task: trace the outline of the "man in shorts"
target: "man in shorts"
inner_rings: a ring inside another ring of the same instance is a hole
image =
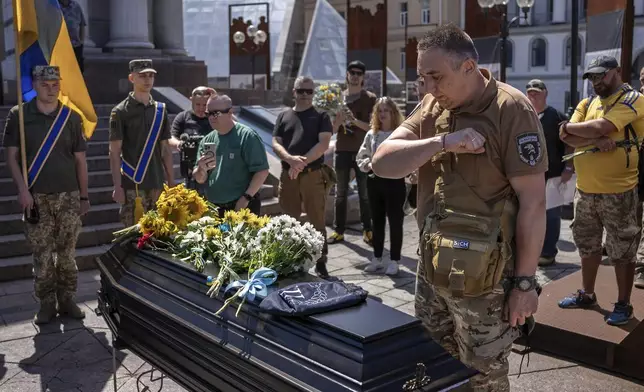
[[[583,99],[577,107],[569,123],[564,123],[560,128],[560,137],[564,142],[580,151],[595,147],[599,148],[601,152],[587,153],[576,157],[574,164],[577,174],[577,192],[574,203],[573,237],[582,259],[582,288],[572,295],[561,300],[558,305],[563,309],[593,307],[597,305],[597,296],[595,292],[595,280],[602,257],[602,234],[606,231],[606,253],[615,267],[618,290],[618,299],[613,311],[605,318],[608,325],[625,325],[633,316],[633,309],[630,300],[634,279],[636,254],[640,236],[641,225],[637,215],[639,201],[638,190],[638,147],[626,148],[616,147],[616,143],[627,139],[642,140],[644,136],[644,99],[640,93],[622,81],[620,68],[616,59],[609,56],[600,56],[591,62],[582,79],[590,79],[597,97]]]

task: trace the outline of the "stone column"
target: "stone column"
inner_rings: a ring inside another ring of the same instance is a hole
[[[110,40],[105,46],[109,48],[123,48],[127,49],[134,48],[154,49],[154,45],[150,42],[148,26],[148,7],[147,0],[110,0]]]
[[[172,0],[155,0],[153,4],[154,9],[153,28],[156,46],[157,48],[170,55],[187,55],[184,45],[183,14],[183,8],[182,1]]]
[[[562,23],[566,22],[566,8],[567,2],[564,0],[553,0],[553,4],[552,23]],[[575,1],[579,1],[577,0],[572,0]]]
[[[90,37],[90,17],[89,13],[88,0],[76,0],[82,9],[85,19],[86,24],[85,29],[85,38],[83,44],[85,48],[94,48],[97,46]]]

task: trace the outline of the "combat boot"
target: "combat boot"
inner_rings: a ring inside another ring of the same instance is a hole
[[[71,299],[67,299],[62,301],[58,305],[58,311],[59,315],[63,316],[67,316],[76,319],[84,319],[85,315],[84,311]]]
[[[55,304],[52,302],[44,302],[46,303],[41,303],[40,308],[38,312],[34,317],[34,323],[38,325],[46,324],[52,321],[56,314],[57,313]]]

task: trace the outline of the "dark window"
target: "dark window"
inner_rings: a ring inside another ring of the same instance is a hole
[[[537,38],[532,42],[531,55],[531,67],[539,67],[546,66],[546,59],[547,45],[545,39],[541,38]]]
[[[513,42],[511,41],[507,41],[505,51],[506,49],[506,65],[509,69],[513,67]]]
[[[571,43],[572,43],[571,37],[568,37],[567,40],[566,44],[565,63],[566,67],[571,65],[571,53],[572,47]],[[577,44],[577,66],[581,65],[582,53],[582,41],[581,37],[578,37]]]

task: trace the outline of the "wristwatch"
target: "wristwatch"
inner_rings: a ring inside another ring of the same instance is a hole
[[[81,201],[89,201],[89,198],[87,197],[82,197],[81,195],[80,200]]]
[[[249,202],[253,200],[253,196],[249,195],[248,193],[244,193],[242,196],[248,200],[246,201],[250,201]]]
[[[524,292],[528,292],[536,289],[537,285],[537,281],[535,276],[525,277],[513,277],[512,288],[518,289],[520,291]]]

